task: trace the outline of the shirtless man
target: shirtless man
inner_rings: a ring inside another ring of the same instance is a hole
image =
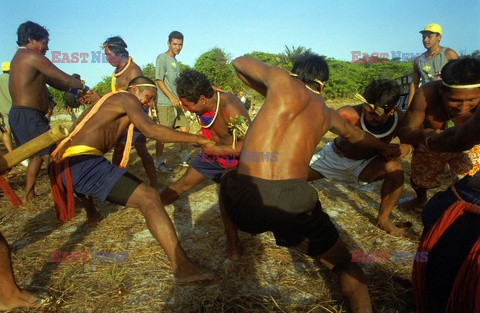
[[[345,138],[340,136],[327,144],[322,150],[315,154],[310,162],[309,180],[316,180],[322,178],[340,179],[346,181],[357,181],[363,183],[368,183],[383,180],[377,224],[379,228],[394,236],[403,236],[403,231],[388,219],[402,192],[404,179],[403,174],[403,165],[397,160],[387,160],[374,149],[360,147],[356,144],[352,144]],[[357,95],[363,104],[341,107],[337,111],[342,118],[353,125],[373,135],[379,140],[388,143],[397,136],[397,127],[404,114],[395,108],[400,95],[400,88],[395,82],[383,79],[373,81],[366,87],[363,96]],[[401,144],[402,158],[413,150],[411,145]]]
[[[409,95],[407,107],[410,105],[414,95],[420,83],[424,84],[433,81],[441,79],[440,76],[442,68],[449,60],[458,59],[457,53],[451,48],[439,46],[442,38],[442,29],[440,25],[436,24],[428,24],[421,32],[423,45],[427,50],[421,55],[415,59],[413,66],[413,77],[409,89]]]
[[[478,94],[478,88],[451,88],[459,78],[463,76],[465,80],[470,80],[474,82],[478,79],[480,71],[477,71],[480,61],[476,59],[464,58],[449,61],[443,68],[441,76],[443,80],[429,83],[420,87],[407,111],[399,131],[399,137],[403,143],[407,143],[419,148],[414,150],[411,163],[411,183],[417,197],[402,204],[407,208],[414,208],[423,207],[427,200],[427,189],[439,187],[442,183],[445,176],[445,165],[448,164],[452,173],[457,179],[467,175],[474,175],[480,167],[480,146],[474,146],[469,151],[459,152],[439,153],[430,151],[423,146],[419,146],[423,141],[425,134],[435,130],[439,132],[446,129],[450,126],[463,124],[472,116],[480,101]]]
[[[233,140],[232,131],[228,130],[227,123],[233,118],[244,117],[246,124],[250,124],[250,119],[241,101],[234,94],[214,90],[206,75],[193,70],[186,70],[177,80],[177,93],[184,107],[189,111],[198,115],[202,133],[205,138],[213,140],[217,143],[211,151],[202,151],[196,158],[192,160],[185,174],[177,181],[165,189],[161,194],[162,203],[166,205],[176,201],[182,193],[187,191],[204,181],[208,179],[218,183],[224,170],[238,166],[238,156],[243,144],[243,138],[239,138],[233,149],[232,144]]]
[[[420,243],[419,251],[428,253],[428,263],[415,262],[413,271],[414,293],[417,305],[417,309],[422,308],[424,312],[474,312],[479,306],[475,301],[480,289],[480,282],[476,273],[480,259],[479,254],[473,252],[480,239],[480,171],[473,175],[468,175],[445,190],[434,195],[428,202],[422,212],[422,220],[424,224],[424,235]],[[476,145],[480,145],[480,108],[478,105],[474,114],[462,125],[448,128],[438,134],[434,131],[424,133],[424,142],[432,151],[441,152],[458,152],[467,151]],[[456,90],[456,100],[458,105],[473,99],[480,99],[480,60],[470,60],[469,71],[463,70],[455,73],[455,75],[442,78],[452,90]],[[447,227],[437,227],[440,223]],[[437,240],[436,244],[432,244],[432,240]],[[458,219],[452,218],[458,214]],[[442,228],[446,230],[441,234]],[[428,251],[428,246],[433,249]],[[460,270],[465,267],[466,271]]]
[[[117,36],[108,38],[102,45],[108,61],[111,65],[115,67],[115,71],[112,75],[111,87],[111,91],[126,90],[129,82],[136,77],[143,75],[142,71],[129,55],[128,51],[126,50],[127,46],[123,39]],[[158,185],[155,167],[153,159],[146,146],[146,137],[138,131],[134,131],[133,144],[141,160],[146,173],[150,182],[150,186],[156,189],[159,187]],[[112,163],[119,166],[125,146],[126,132],[124,137],[115,146],[112,158]]]
[[[19,26],[17,33],[18,37],[17,43],[19,47],[11,62],[10,81],[9,87],[13,102],[9,117],[9,122],[17,147],[49,130],[49,121],[45,115],[49,109],[49,104],[46,84],[63,91],[68,91],[72,88],[87,90],[82,82],[76,78],[65,73],[57,68],[44,54],[48,51],[49,33],[45,28],[28,20]],[[48,163],[51,148],[47,148],[30,157],[28,166],[26,170],[26,188],[23,202],[29,202],[35,195],[35,182],[44,160]]]
[[[184,142],[210,146],[215,144],[211,141],[196,135],[176,131],[154,123],[143,110],[151,105],[156,96],[156,84],[146,77],[137,77],[131,81],[127,88],[128,92],[122,92],[105,96],[94,106],[89,110],[94,113],[93,108],[100,108],[94,115],[84,114],[83,118],[71,133],[52,154],[54,155],[60,151],[62,143],[69,142],[70,146],[63,154],[63,158],[55,164],[55,169],[52,175],[57,183],[60,174],[64,185],[67,176],[71,176],[73,190],[80,195],[86,195],[99,198],[103,201],[107,200],[113,203],[129,207],[138,208],[145,218],[147,226],[154,237],[165,251],[171,263],[176,281],[186,282],[200,280],[210,280],[216,277],[213,273],[191,262],[180,245],[172,223],[161,202],[159,195],[155,189],[146,185],[133,175],[107,161],[102,155],[110,150],[121,137],[124,129],[132,123],[143,134],[149,138],[166,142]],[[92,198],[85,198],[85,202],[93,206]],[[55,198],[57,209],[62,202]],[[70,171],[65,170],[67,159]],[[54,181],[51,188],[55,191],[56,185]],[[63,167],[58,171],[58,163]]]
[[[278,157],[274,161],[255,157],[249,160],[240,160],[238,169],[227,172],[221,179],[220,196],[226,211],[222,215],[227,232],[227,239],[231,254],[240,254],[240,243],[233,241],[236,228],[254,234],[271,230],[274,234],[278,245],[295,249],[314,258],[338,274],[341,291],[348,300],[353,312],[372,312],[369,294],[362,271],[355,263],[351,263],[351,256],[326,213],[322,211],[317,191],[307,183],[309,168],[308,164],[318,143],[328,130],[332,131],[353,143],[363,144],[398,157],[398,146],[390,145],[378,140],[343,120],[334,110],[328,108],[320,95],[324,83],[328,78],[328,67],[324,59],[314,54],[306,53],[297,59],[292,70],[292,76],[285,70],[274,67],[270,67],[251,57],[239,57],[233,63],[239,77],[246,84],[266,97],[265,101],[257,116],[250,126],[244,141],[242,152],[249,151],[252,156],[275,153]]]

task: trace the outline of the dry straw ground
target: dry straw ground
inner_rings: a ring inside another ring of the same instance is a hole
[[[78,209],[76,218],[64,225],[56,220],[47,174],[43,169],[36,185],[39,197],[31,203],[18,209],[12,209],[4,197],[0,195],[0,229],[11,245],[13,265],[17,281],[23,287],[44,290],[55,296],[55,302],[45,308],[24,310],[28,312],[287,312],[346,312],[346,303],[339,293],[334,275],[305,256],[276,246],[272,235],[268,233],[255,236],[240,234],[246,250],[242,259],[236,262],[225,262],[225,239],[217,202],[217,186],[211,182],[203,183],[166,208],[174,223],[184,248],[193,260],[217,270],[219,277],[214,283],[175,285],[165,254],[146,228],[143,217],[137,210],[104,203],[97,203],[104,218],[96,228],[90,228],[85,225],[86,217],[83,210]],[[317,189],[324,208],[329,214],[350,248],[367,252],[400,250],[415,252],[422,229],[420,213],[394,210],[393,218],[399,221],[409,221],[414,224],[407,232],[410,238],[399,239],[386,234],[374,226],[379,200],[379,183],[363,186],[321,180],[311,184]],[[367,275],[375,312],[414,312],[410,275],[412,262],[390,262],[383,263],[361,263]],[[177,166],[171,175],[157,174],[163,188],[183,174],[186,170],[178,166],[179,145],[167,144],[166,156],[169,163]],[[88,262],[60,263],[51,262],[51,250],[89,252]],[[91,261],[91,251],[128,252],[128,261],[114,263]],[[7,175],[13,188],[22,194],[24,183],[24,167],[18,166]],[[140,160],[133,155],[127,170],[146,180]],[[405,189],[402,196],[414,196],[408,182],[408,158],[405,162]],[[320,143],[319,148],[334,136],[330,134]],[[337,107],[345,102],[331,102],[331,107]],[[198,150],[192,147],[191,156],[197,155]],[[153,153],[153,142],[149,142],[148,146]]]

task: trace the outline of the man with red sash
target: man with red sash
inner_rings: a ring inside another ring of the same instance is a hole
[[[203,150],[196,158],[191,161],[185,174],[177,181],[165,189],[161,194],[162,203],[166,205],[175,201],[184,193],[207,179],[219,183],[222,175],[226,169],[234,168],[238,165],[239,153],[243,145],[243,138],[241,137],[234,143],[233,129],[229,129],[229,123],[233,126],[231,120],[243,120],[246,124],[250,124],[250,118],[242,103],[235,94],[224,92],[213,88],[207,77],[202,73],[192,70],[186,70],[177,80],[177,90],[180,100],[187,110],[198,115],[202,134],[206,138],[216,142],[214,148],[207,151]]]

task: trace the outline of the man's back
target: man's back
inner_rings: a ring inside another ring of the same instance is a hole
[[[130,121],[124,106],[127,105],[139,113],[145,114],[140,103],[134,95],[124,92],[113,94],[113,95],[106,99],[99,109],[83,127],[72,140],[71,145],[85,145],[96,148],[104,153],[108,152],[119,139],[122,133],[130,123]],[[87,113],[82,116],[85,117]]]
[[[251,155],[249,162],[240,162],[238,174],[245,174],[262,178],[274,180],[297,178],[307,178],[308,164],[316,146],[331,125],[327,125],[325,117],[330,113],[321,96],[309,91],[301,81],[292,77],[285,71],[278,68],[265,68],[265,75],[267,88],[266,99],[259,113],[249,129],[242,150],[242,155]],[[271,158],[272,153],[278,158]]]

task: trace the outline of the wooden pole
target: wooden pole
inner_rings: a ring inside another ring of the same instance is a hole
[[[32,155],[48,147],[65,138],[68,134],[67,128],[61,125],[56,125],[50,129],[50,130],[18,147],[10,152],[0,157],[0,174],[6,171],[24,160],[28,158]]]

